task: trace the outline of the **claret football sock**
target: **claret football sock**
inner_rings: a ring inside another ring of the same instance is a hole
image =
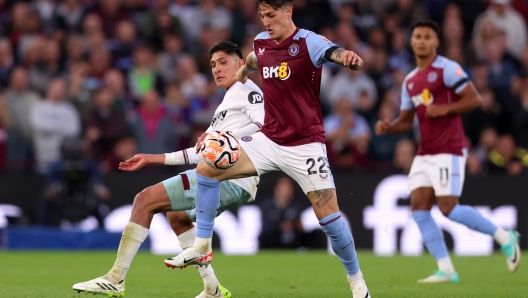
[[[117,258],[112,269],[103,277],[114,283],[119,283],[125,279],[128,270],[141,245],[147,237],[149,232],[149,229],[133,222],[129,222],[124,229],[117,253]]]
[[[493,236],[497,230],[498,227],[490,221],[482,216],[477,210],[470,206],[464,205],[456,205],[450,213],[448,218],[454,221],[464,225],[473,230],[479,231],[479,232]]]
[[[197,238],[212,238],[213,234],[214,220],[217,214],[220,203],[220,181],[208,178],[199,174],[196,174],[197,185],[196,190],[196,214],[197,218],[196,222],[197,228]]]
[[[351,231],[345,224],[340,212],[337,212],[324,218],[319,222],[324,232],[329,236],[333,250],[338,256],[343,264],[348,275],[354,275],[358,273],[360,269],[355,249],[354,242]]]

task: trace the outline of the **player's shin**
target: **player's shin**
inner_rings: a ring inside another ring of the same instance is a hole
[[[213,233],[214,221],[220,205],[220,181],[208,178],[199,174],[196,174],[197,185],[196,192],[196,210],[197,218],[196,222],[197,228],[197,237],[194,246],[200,251],[205,254],[211,251],[211,246]]]
[[[119,283],[125,279],[128,270],[141,245],[147,237],[150,230],[133,222],[129,222],[124,229],[117,253],[117,258],[112,269],[103,277],[114,283]]]
[[[354,279],[363,279],[357,258],[357,254],[355,250],[354,242],[351,231],[345,224],[345,223],[339,211],[324,218],[319,222],[324,232],[329,236],[333,250],[339,257],[344,266],[349,278],[350,283],[350,278]]]
[[[411,212],[413,217],[418,226],[422,236],[422,239],[428,251],[433,255],[437,262],[439,270],[443,271],[448,274],[453,274],[455,270],[450,258],[447,248],[445,244],[443,234],[433,218],[430,211],[419,210]]]
[[[209,293],[215,293],[216,289],[220,284],[217,278],[211,265],[207,267],[203,266],[205,267],[196,266],[203,280],[204,284],[204,289]],[[196,237],[196,228],[194,227],[189,230],[177,236],[181,247],[185,249],[193,245],[195,241]]]

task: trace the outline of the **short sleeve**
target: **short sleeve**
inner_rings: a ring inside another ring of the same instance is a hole
[[[305,38],[310,58],[313,64],[318,67],[328,62],[324,57],[325,53],[328,49],[337,45],[329,40],[325,37],[321,35],[308,31]]]
[[[401,96],[401,103],[400,110],[411,110],[415,109],[415,108],[414,104],[413,104],[409,93],[406,86],[406,80],[405,80],[402,85]]]
[[[453,61],[449,60],[446,64],[443,71],[443,77],[444,83],[447,87],[451,88],[458,94],[468,85],[469,81],[468,76],[459,64]]]

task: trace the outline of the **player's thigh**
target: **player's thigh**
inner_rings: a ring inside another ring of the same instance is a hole
[[[225,169],[217,169],[210,166],[202,160],[196,168],[196,172],[201,175],[213,179],[221,181],[229,179],[243,178],[257,175],[257,172],[252,162],[248,157],[246,153],[242,147],[241,149],[241,153],[237,161],[231,168]]]
[[[431,155],[427,168],[427,172],[433,188],[434,188],[436,197],[460,197],[463,188],[463,184],[465,177],[465,166],[466,158],[463,156],[448,154]]]
[[[408,175],[408,190],[412,198],[412,193],[416,190],[420,188],[432,188],[433,185],[429,178],[427,170],[428,160],[428,156],[416,156],[413,161],[410,171]],[[418,192],[421,193],[421,191]]]
[[[169,195],[163,183],[163,182],[151,186],[138,193],[134,199],[133,208],[135,212],[140,211],[154,211],[158,212],[167,211],[171,210],[171,204],[170,200]]]
[[[411,193],[411,211],[426,210],[431,210],[436,200],[434,190],[432,187],[422,187],[414,189]]]

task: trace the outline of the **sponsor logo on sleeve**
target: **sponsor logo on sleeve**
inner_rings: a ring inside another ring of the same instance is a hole
[[[255,91],[253,91],[249,93],[248,98],[249,103],[252,104],[263,103],[263,96],[259,93]]]

